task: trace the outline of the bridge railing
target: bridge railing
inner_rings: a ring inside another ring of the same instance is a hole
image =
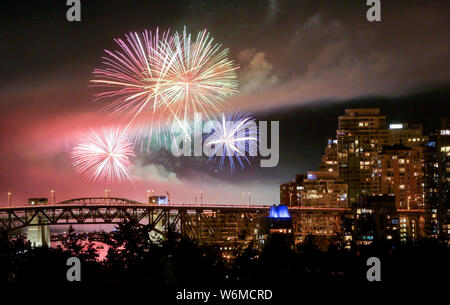
[[[89,197],[91,198],[77,198],[63,201],[56,203],[51,203],[35,205],[24,204],[20,205],[15,205],[11,207],[5,206],[0,206],[0,210],[3,209],[5,210],[10,209],[37,207],[53,207],[64,206],[81,205],[85,206],[94,205],[117,206],[124,205],[143,206],[142,207],[148,206],[175,207],[180,207],[205,208],[205,207],[218,208],[248,208],[253,209],[257,208],[266,209],[272,205],[262,204],[244,204],[226,203],[220,204],[214,203],[210,204],[186,203],[171,203],[165,204],[143,203],[123,198]]]

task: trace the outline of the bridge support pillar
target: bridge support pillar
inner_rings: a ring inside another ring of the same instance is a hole
[[[44,246],[50,247],[50,229],[48,225],[45,225],[46,221],[44,219],[43,220],[41,215],[37,215],[31,222],[31,224],[39,224],[37,225],[28,227],[27,230],[27,240],[30,241],[30,242],[33,247],[37,247]]]
[[[156,230],[152,230],[149,232],[149,236],[152,241],[160,241],[158,240],[165,238],[164,234],[157,233],[159,232],[166,233],[165,230],[165,222],[166,216],[165,218],[165,213],[161,211],[156,211],[158,212],[152,211],[154,212],[149,212],[149,223],[153,223],[154,221],[155,220],[159,218],[159,220],[154,223],[154,229]],[[161,212],[164,215],[160,215]],[[160,218],[157,216],[161,216]]]

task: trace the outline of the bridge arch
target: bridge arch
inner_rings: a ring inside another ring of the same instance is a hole
[[[143,204],[143,203],[128,199],[124,198],[114,197],[85,197],[81,198],[76,198],[63,201],[56,203],[58,205],[83,204],[81,205],[102,204],[125,204],[123,205],[131,204]]]

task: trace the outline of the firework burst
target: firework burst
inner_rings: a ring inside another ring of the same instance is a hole
[[[165,66],[157,61],[161,59],[156,53],[162,40],[169,46],[171,39],[168,32],[159,33],[158,29],[153,33],[149,31],[145,31],[141,34],[135,33],[126,34],[124,39],[119,38],[114,40],[119,48],[113,52],[105,50],[107,56],[102,57],[104,68],[98,69],[94,69],[93,74],[96,79],[90,80],[94,87],[101,87],[106,89],[102,92],[95,94],[96,99],[109,98],[113,100],[103,109],[110,110],[114,114],[125,117],[129,123],[127,129],[131,126],[140,133],[143,134],[147,131],[145,127],[150,122],[152,123],[157,120],[155,116],[156,111],[159,107],[160,97],[160,89],[158,81],[160,77],[160,71],[154,69]]]
[[[113,52],[106,50],[107,56],[103,57],[104,68],[93,70],[95,79],[91,80],[94,86],[106,88],[104,92],[96,94],[96,98],[111,98],[112,102],[105,108],[128,118],[127,129],[133,125],[133,131],[137,132],[139,136],[149,136],[149,130],[169,129],[174,122],[182,127],[192,122],[195,113],[201,113],[205,118],[216,115],[228,98],[237,92],[238,83],[235,71],[237,67],[228,58],[228,49],[222,49],[205,30],[201,32],[193,39],[185,30],[181,33],[176,33],[170,37],[167,31],[159,35],[158,31],[153,35],[148,30],[141,34],[131,33],[125,36],[125,40],[115,39],[120,49]]]
[[[154,62],[165,64],[159,69],[161,77],[158,81],[162,90],[161,106],[163,111],[176,122],[191,122],[195,113],[200,113],[206,118],[217,115],[225,101],[236,93],[238,85],[235,71],[237,67],[228,58],[228,49],[221,49],[221,44],[215,44],[212,37],[205,30],[198,33],[195,40],[185,30],[181,33],[175,33],[173,40],[162,43],[156,53],[160,59]]]
[[[80,173],[85,175],[92,180],[96,180],[99,178],[104,178],[109,182],[116,180],[131,179],[130,173],[133,167],[130,157],[134,157],[133,147],[133,143],[129,142],[124,133],[117,128],[107,129],[105,127],[100,135],[93,130],[88,133],[82,143],[73,148],[71,156],[75,169]]]
[[[215,121],[212,133],[207,136],[204,143],[205,148],[209,151],[210,158],[209,156],[208,162],[218,159],[218,169],[222,170],[226,160],[230,161],[229,162],[230,171],[234,173],[236,160],[242,170],[245,168],[245,163],[251,164],[246,154],[250,156],[256,156],[258,129],[254,119],[246,114],[242,114],[232,115],[228,117],[222,114],[219,120]]]

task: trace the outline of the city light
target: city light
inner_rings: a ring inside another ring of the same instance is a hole
[[[403,124],[390,124],[389,127],[389,129],[393,130],[397,129],[401,129],[403,128]]]
[[[291,218],[289,211],[287,206],[283,206],[279,205],[281,206],[273,206],[270,208],[269,217],[279,219],[277,218],[286,219]]]

